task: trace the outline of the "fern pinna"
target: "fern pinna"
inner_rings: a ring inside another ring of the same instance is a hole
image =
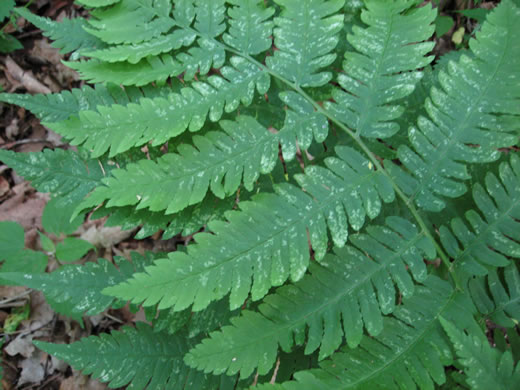
[[[54,22],[19,9],[18,13],[42,29],[64,53],[72,53],[65,63],[94,85],[50,95],[0,94],[1,101],[22,105],[77,148],[24,155],[0,150],[0,159],[34,183],[35,187],[75,206],[74,217],[96,209],[91,218],[107,216],[110,224],[139,229],[137,239],[161,232],[165,239],[177,234],[197,234],[185,249],[118,264],[120,271],[103,259],[98,264],[72,265],[49,275],[5,274],[2,280],[41,289],[67,315],[94,314],[128,301],[146,308],[152,325],[140,324],[65,345],[37,342],[38,347],[115,387],[159,389],[229,389],[256,386],[263,389],[481,388],[510,389],[520,386],[517,324],[520,319],[520,278],[516,261],[520,256],[520,159],[516,153],[520,128],[520,11],[518,1],[503,0],[469,39],[469,50],[453,51],[436,60],[432,54],[436,8],[415,0],[368,0],[363,3],[340,0],[77,0],[90,10],[90,18]],[[492,349],[484,331],[488,323],[500,325]],[[97,299],[81,299],[90,278],[92,288]]]

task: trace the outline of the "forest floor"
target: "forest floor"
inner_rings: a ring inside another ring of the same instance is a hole
[[[41,293],[22,287],[0,286],[0,339],[4,340],[2,355],[3,378],[1,384],[5,390],[18,389],[96,390],[105,389],[106,385],[90,379],[66,364],[36,349],[32,343],[33,339],[63,343],[74,341],[86,336],[108,331],[144,318],[142,313],[133,314],[127,309],[111,310],[93,317],[85,317],[83,327],[77,322],[55,313],[47,303]],[[17,93],[51,93],[82,86],[77,74],[61,63],[64,58],[33,25],[20,18],[13,24],[4,22],[0,27],[5,32],[13,35],[22,43],[23,48],[7,54],[0,54],[0,86],[2,92]],[[35,191],[28,182],[0,162],[0,221],[16,221],[24,227],[27,248],[41,250],[38,232],[42,231],[41,214],[50,196]],[[20,152],[38,152],[46,148],[67,147],[58,135],[41,125],[37,118],[23,108],[0,103],[0,148]],[[132,238],[134,232],[104,227],[103,220],[92,221],[88,218],[73,235],[88,240],[96,246],[81,262],[92,261],[101,256],[110,260],[114,256],[127,256],[130,251],[161,250],[172,250],[181,237],[165,242],[151,239],[138,241]],[[438,56],[454,48],[454,32],[469,31],[476,25],[453,11],[475,7],[472,1],[447,1],[443,13],[454,19],[454,24],[437,42],[435,51]],[[86,11],[71,0],[33,0],[28,7],[35,14],[57,20],[86,15]],[[6,321],[13,318],[22,306],[29,308],[27,318],[20,321],[17,329],[8,334],[2,330]],[[479,7],[492,8],[492,2],[480,2]],[[20,0],[16,2],[20,6],[27,6],[27,1]],[[48,267],[52,271],[57,265],[51,260]]]

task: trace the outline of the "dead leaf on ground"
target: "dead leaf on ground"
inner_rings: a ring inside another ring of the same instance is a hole
[[[41,216],[44,208],[49,199],[48,194],[37,193],[32,190],[31,187],[25,184],[21,184],[13,187],[12,189],[15,194],[14,196],[4,201],[0,206],[0,221],[14,221],[20,224],[27,233],[32,230],[41,229]],[[26,241],[26,245],[31,243]]]
[[[79,372],[73,369],[73,376],[66,379],[61,383],[59,390],[102,390],[107,389],[107,385],[103,384],[96,380],[91,379],[83,375]]]
[[[30,50],[30,55],[35,58],[42,63],[49,63],[55,65],[61,62],[62,57],[60,54],[58,49],[52,47],[49,43],[47,39],[40,39],[35,41],[34,40],[34,45],[31,51]]]
[[[13,118],[11,122],[5,129],[5,135],[8,140],[13,140],[19,135],[20,131],[17,118]]]
[[[40,384],[45,377],[45,370],[43,365],[42,358],[43,353],[39,351],[36,351],[33,357],[26,359],[22,360],[20,364],[20,368],[22,369],[18,383],[17,382],[18,387],[28,383],[35,384]]]
[[[55,314],[49,304],[47,303],[43,294],[41,291],[33,291],[31,294],[31,314],[29,320],[31,322],[30,327],[31,330],[39,329],[51,322],[53,319]]]
[[[4,300],[13,299],[14,297],[21,296],[25,295],[25,293],[28,289],[26,287],[20,286],[4,286],[0,285],[0,300]]]
[[[36,79],[32,72],[23,70],[10,56],[6,56],[4,63],[6,68],[5,73],[8,79],[14,84],[18,83],[22,85],[29,93],[37,93],[48,94],[52,91],[46,86]]]
[[[30,334],[19,334],[15,339],[10,342],[4,349],[4,350],[9,356],[13,356],[20,355],[26,358],[30,358],[35,350],[35,347],[32,342],[34,336]]]
[[[122,231],[120,227],[106,227],[104,226],[100,227],[93,225],[85,231],[81,233],[80,238],[89,242],[93,245],[99,248],[109,248],[132,236],[133,230]]]

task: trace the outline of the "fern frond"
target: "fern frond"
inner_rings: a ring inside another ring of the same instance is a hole
[[[210,194],[200,203],[194,206],[191,206],[173,215],[166,215],[160,212],[151,212],[147,210],[135,210],[135,208],[130,206],[118,208],[101,208],[96,210],[92,217],[94,219],[109,215],[109,216],[104,226],[119,226],[124,230],[129,230],[141,227],[134,237],[137,239],[143,239],[163,230],[162,239],[166,240],[171,238],[178,234],[185,236],[197,233],[203,227],[213,220],[223,220],[225,212],[234,208],[235,200],[232,196],[225,199],[218,199]]]
[[[218,121],[224,111],[229,112],[236,110],[240,103],[247,105],[251,103],[255,90],[262,94],[269,90],[270,78],[268,74],[240,57],[234,57],[230,59],[233,66],[225,66],[220,70],[223,77],[217,76],[209,76],[206,82],[193,82],[190,88],[183,88],[180,94],[172,93],[168,98],[142,99],[138,104],[130,104],[124,107],[118,105],[98,108],[99,112],[81,111],[78,118],[72,118],[65,122],[47,123],[48,127],[70,139],[72,144],[77,145],[82,144],[91,150],[94,157],[100,156],[110,149],[110,157],[123,152],[134,146],[138,146],[153,140],[152,145],[160,145],[173,137],[182,133],[188,128],[191,132],[198,131],[204,124],[208,115],[211,121]]]
[[[278,385],[260,385],[259,390],[298,390],[303,388],[307,390],[338,389],[367,389],[384,387],[390,389],[434,389],[436,384],[443,384],[446,379],[443,365],[451,365],[453,358],[450,344],[439,322],[441,316],[472,329],[477,326],[474,322],[471,310],[471,304],[464,295],[453,292],[449,284],[433,276],[429,276],[423,286],[417,286],[415,294],[410,298],[404,300],[403,305],[397,307],[392,316],[384,318],[383,331],[376,337],[363,337],[358,348],[352,349],[345,347],[320,364],[320,368],[304,371],[294,374],[295,380]]]
[[[220,35],[226,30],[225,17],[225,13],[226,9],[224,5],[225,0],[195,0],[195,8],[196,18],[194,28],[204,36],[210,38],[214,38]]]
[[[395,2],[371,1],[366,2],[367,10],[362,11],[361,20],[369,26],[363,29],[357,26],[353,26],[353,32],[347,39],[357,52],[350,51],[345,53],[344,72],[337,79],[343,90],[335,89],[332,94],[336,103],[326,103],[325,107],[339,119],[362,136],[373,138],[387,138],[395,134],[399,129],[399,125],[392,121],[404,113],[404,107],[397,105],[396,102],[412,93],[422,74],[418,69],[424,67],[432,61],[434,56],[424,56],[433,49],[434,42],[423,42],[432,36],[434,29],[433,22],[437,14],[430,5],[408,11],[413,1],[404,0]]]
[[[184,29],[178,29],[167,35],[163,35],[148,41],[136,44],[112,46],[108,48],[100,50],[86,52],[82,54],[88,57],[95,58],[107,62],[116,62],[127,61],[132,64],[136,64],[142,59],[149,56],[153,56],[178,49],[183,46],[188,46],[192,44],[196,38],[196,34]]]
[[[119,44],[123,43],[132,44],[140,43],[154,38],[170,30],[175,24],[174,20],[169,17],[171,9],[171,3],[160,0],[126,0],[120,2],[109,8],[102,8],[91,12],[92,18],[87,21],[93,27],[85,27],[85,31],[97,37],[108,44]]]
[[[160,56],[152,56],[144,58],[135,64],[125,62],[109,63],[96,60],[73,62],[63,61],[65,65],[75,70],[80,74],[82,78],[92,83],[103,83],[108,82],[128,86],[142,86],[154,82],[162,84],[170,77],[178,76],[184,69],[181,65],[174,60],[172,56],[165,54]]]
[[[222,36],[225,43],[245,54],[250,55],[255,55],[263,52],[272,47],[272,40],[271,38],[273,25],[273,21],[268,21],[275,12],[274,8],[270,7],[265,8],[262,1],[258,0],[232,0],[228,1],[235,7],[228,7],[228,14],[231,19],[229,20],[230,26],[227,33]]]
[[[182,357],[188,349],[187,339],[184,335],[169,335],[164,332],[154,332],[151,326],[138,322],[135,329],[127,326],[121,330],[99,336],[91,336],[69,345],[48,343],[39,341],[33,342],[38,348],[62,360],[69,362],[75,369],[80,370],[84,374],[108,383],[110,388],[119,388],[127,385],[133,389],[213,389],[218,388],[222,378],[194,373],[182,362]],[[231,384],[229,388],[233,388],[234,379],[230,379]]]
[[[260,175],[272,172],[278,158],[278,142],[282,145],[284,160],[289,161],[295,157],[298,146],[305,151],[310,146],[313,136],[319,142],[323,141],[328,133],[328,122],[324,116],[315,112],[313,107],[298,95],[290,92],[280,93],[281,98],[289,107],[283,128],[277,134],[272,134],[249,116],[238,116],[236,122],[228,121],[219,122],[224,132],[210,132],[202,136],[193,136],[193,145],[183,144],[177,147],[178,153],[167,154],[156,161],[144,160],[121,169],[112,171],[113,177],[104,180],[105,186],[100,186],[80,207],[85,209],[97,206],[108,199],[107,207],[121,207],[129,205],[137,205],[137,210],[147,208],[151,211],[159,211],[166,210],[167,214],[175,213],[191,205],[201,202],[209,189],[219,198],[223,198],[234,193],[242,182],[248,191],[252,191],[254,183]],[[126,183],[133,183],[131,190]]]
[[[180,29],[168,35],[159,37],[153,40],[137,44],[114,46],[107,49],[84,53],[85,55],[101,60],[69,64],[87,79],[95,81],[111,82],[124,85],[144,85],[153,81],[162,81],[170,77],[179,75],[184,72],[183,78],[186,82],[192,80],[197,72],[202,75],[207,74],[211,68],[220,68],[224,65],[226,57],[224,49],[213,41],[203,38],[197,40],[198,46],[192,47],[186,52],[177,53],[174,57],[166,54],[162,56],[162,62],[151,56],[169,52],[182,46],[187,46],[191,45],[196,36],[192,31]],[[148,75],[142,73],[140,78],[134,75],[139,72],[144,72],[146,66],[154,70]]]
[[[398,155],[402,164],[410,171],[411,176],[391,163],[386,164],[398,183],[418,206],[429,211],[440,211],[446,206],[442,197],[456,198],[467,192],[467,186],[461,181],[470,179],[466,164],[496,161],[500,156],[499,148],[514,145],[518,142],[520,84],[512,81],[520,78],[520,42],[517,38],[520,34],[520,9],[508,1],[504,1],[490,13],[482,28],[470,42],[473,57],[462,55],[457,63],[450,61],[446,71],[439,72],[440,88],[433,87],[429,98],[426,103],[429,119],[422,117],[418,118],[417,127],[410,128],[409,137],[415,151],[405,145],[399,148]]]
[[[331,53],[339,41],[338,34],[341,30],[343,25],[343,15],[336,14],[343,6],[345,0],[275,0],[282,8],[282,13],[274,19],[276,27],[273,32],[275,45],[277,49],[274,54],[265,60],[268,67],[282,76],[300,86],[307,87],[317,87],[325,84],[333,78],[331,72],[319,72],[323,68],[329,66],[336,59],[336,54]]]
[[[117,104],[125,106],[131,102],[137,103],[143,97],[151,98],[168,96],[172,91],[172,87],[156,88],[158,87],[145,87],[141,88],[131,87],[122,88],[112,84],[105,85],[101,84],[97,84],[93,88],[89,86],[84,86],[80,89],[75,88],[70,91],[65,90],[59,93],[30,95],[28,94],[22,94],[0,93],[0,101],[21,106],[30,111],[44,122],[50,122],[63,121],[80,112],[90,110],[97,111],[97,106],[109,106]]]
[[[453,219],[450,224],[451,230],[444,226],[439,229],[441,241],[448,254],[454,259],[454,266],[474,275],[486,275],[489,267],[504,267],[511,263],[509,258],[520,258],[520,159],[516,154],[511,154],[510,161],[501,163],[499,169],[499,179],[491,172],[487,173],[485,179],[485,188],[477,182],[473,187],[473,198],[480,211],[471,210],[464,214],[471,228],[467,226],[461,218]]]
[[[47,149],[39,153],[17,153],[0,149],[0,160],[11,167],[33,185],[39,191],[44,193],[49,192],[71,203],[78,202],[86,196],[92,189],[101,184],[101,180],[110,169],[109,165],[103,165],[100,161],[85,159],[75,152],[58,149],[53,150]]]
[[[151,211],[159,211],[166,210],[167,214],[175,213],[202,201],[210,186],[212,191],[217,197],[222,198],[236,192],[243,179],[244,185],[250,192],[260,173],[265,174],[271,172],[278,158],[278,145],[277,138],[260,125],[251,117],[239,116],[236,121],[221,121],[220,125],[225,132],[209,132],[202,136],[193,136],[193,146],[185,144],[177,146],[178,154],[172,153],[166,154],[155,162],[150,160],[142,160],[135,164],[131,164],[123,170],[112,171],[112,177],[104,181],[105,186],[99,187],[81,206],[85,208],[99,205],[108,199],[106,207],[137,205],[137,209],[147,208]],[[133,183],[131,189],[128,188],[128,183]]]
[[[491,269],[486,277],[478,277],[470,280],[468,286],[473,301],[480,313],[491,319],[495,323],[504,327],[513,327],[520,323],[520,275],[516,265],[513,263],[501,270]]]
[[[167,259],[158,260],[155,265],[147,268],[145,273],[137,274],[128,282],[105,290],[105,293],[149,306],[158,303],[160,308],[172,307],[179,311],[193,304],[195,311],[203,309],[212,301],[220,299],[230,292],[230,303],[232,308],[240,307],[251,291],[254,301],[262,298],[271,286],[282,285],[290,276],[293,281],[301,279],[309,264],[309,238],[317,260],[322,260],[328,247],[327,225],[336,246],[342,247],[347,239],[349,225],[357,231],[362,227],[366,217],[375,218],[381,210],[382,201],[391,202],[395,196],[391,185],[379,171],[374,171],[360,154],[347,146],[336,150],[339,158],[328,158],[326,163],[330,170],[315,166],[307,168],[305,175],[297,175],[296,178],[304,192],[288,184],[276,186],[277,195],[265,193],[255,196],[252,201],[239,203],[240,212],[231,212],[226,215],[228,222],[210,222],[209,227],[214,234],[201,233],[196,236],[198,244],[188,247],[188,254],[172,252]]]
[[[460,361],[465,368],[464,370],[466,374],[465,380],[471,389],[480,390],[494,389],[501,390],[508,390],[517,387],[520,382],[520,364],[516,363],[516,368],[512,356],[511,351],[502,352],[490,346],[484,335],[480,334],[479,337],[475,337],[471,332],[466,333],[460,329],[460,325],[456,325],[442,318],[440,318],[441,323],[453,344]]]
[[[242,376],[248,377],[257,366],[260,375],[266,374],[275,362],[279,345],[284,351],[289,352],[294,344],[302,344],[305,339],[305,328],[309,327],[305,350],[306,355],[320,348],[320,360],[330,355],[341,345],[344,333],[349,347],[354,348],[359,344],[363,335],[363,323],[371,336],[377,336],[383,329],[383,314],[393,313],[396,305],[396,283],[405,298],[413,296],[414,285],[407,269],[411,272],[416,281],[422,282],[428,277],[423,258],[433,259],[436,253],[433,243],[407,221],[398,217],[388,217],[385,227],[369,226],[366,234],[358,234],[351,237],[352,246],[348,246],[325,258],[320,265],[311,262],[310,273],[298,283],[280,288],[275,294],[267,296],[259,307],[260,313],[243,311],[240,317],[231,320],[232,325],[213,333],[185,357],[185,362],[192,367],[206,372],[234,374],[240,371]]]
[[[56,22],[44,17],[37,16],[29,11],[25,8],[16,8],[15,12],[40,29],[44,36],[48,37],[51,41],[51,46],[60,49],[61,54],[77,51],[100,49],[106,46],[102,41],[88,33],[83,29],[87,24],[86,20],[82,18],[69,19],[65,18],[61,22]]]
[[[107,260],[100,258],[97,263],[88,262],[83,265],[64,265],[54,272],[50,273],[40,273],[32,274],[12,272],[1,274],[1,279],[9,284],[23,286],[42,291],[48,300],[61,304],[56,306],[58,312],[78,320],[84,315],[96,315],[108,308],[114,299],[100,293],[102,289],[120,283],[129,278],[135,272],[142,271],[146,264],[144,258],[135,254],[132,263],[123,259],[118,262],[119,269]]]

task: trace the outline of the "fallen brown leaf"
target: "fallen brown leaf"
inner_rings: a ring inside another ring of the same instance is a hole
[[[11,78],[15,80],[19,83],[30,93],[39,93],[46,94],[51,93],[51,90],[35,78],[31,71],[24,71],[10,56],[6,56],[4,63],[6,67],[6,76]]]

